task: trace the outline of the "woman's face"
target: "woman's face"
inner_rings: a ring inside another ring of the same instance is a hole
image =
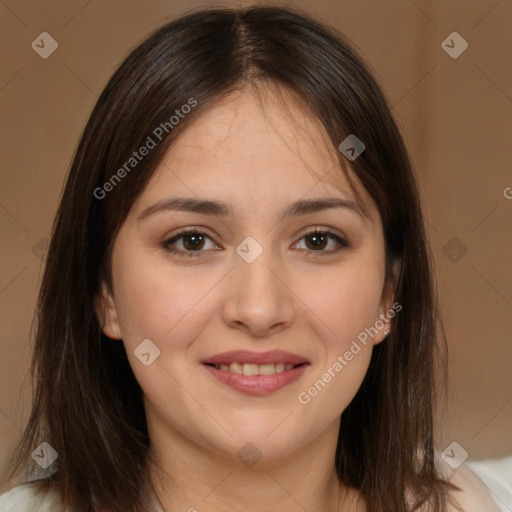
[[[133,206],[116,239],[112,256],[113,296],[102,288],[107,312],[103,331],[110,337],[123,340],[132,369],[143,390],[150,434],[174,436],[220,454],[233,455],[245,450],[268,459],[284,457],[324,435],[337,436],[340,415],[356,393],[366,373],[373,346],[384,338],[393,298],[384,296],[385,265],[384,240],[378,211],[365,190],[356,182],[364,203],[358,203],[342,173],[336,155],[321,127],[296,104],[269,93],[263,105],[251,91],[233,94],[196,119],[177,140]],[[327,207],[311,200],[337,200],[341,206]],[[185,228],[197,233],[179,236]]]

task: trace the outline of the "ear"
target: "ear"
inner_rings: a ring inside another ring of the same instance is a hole
[[[374,328],[379,332],[373,337],[373,345],[378,344],[384,340],[392,330],[393,321],[392,320],[402,308],[402,305],[395,301],[395,296],[394,291],[401,269],[401,263],[399,260],[395,260],[392,265],[392,271],[384,287],[381,297],[379,309],[379,315],[376,319]]]
[[[103,332],[107,336],[112,339],[122,339],[120,326],[114,300],[113,295],[106,283],[103,280],[100,286],[100,290],[96,296],[94,302],[94,306],[97,317]]]

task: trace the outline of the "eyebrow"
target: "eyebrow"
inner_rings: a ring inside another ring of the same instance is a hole
[[[174,197],[165,199],[154,204],[145,209],[138,217],[138,221],[143,220],[157,213],[172,211],[181,211],[202,214],[227,217],[233,215],[233,211],[230,205],[225,202],[185,197]],[[294,216],[304,215],[335,208],[343,209],[360,216],[364,219],[369,219],[368,211],[359,203],[348,199],[340,198],[313,198],[311,199],[302,199],[295,202],[288,206],[282,215],[281,220]]]

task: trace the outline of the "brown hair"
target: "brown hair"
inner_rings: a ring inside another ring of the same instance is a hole
[[[150,446],[141,391],[128,362],[122,342],[104,337],[93,306],[102,279],[110,282],[110,252],[116,236],[133,203],[150,178],[172,142],[189,123],[224,95],[247,86],[276,85],[296,95],[322,124],[335,148],[351,133],[364,142],[366,150],[351,163],[353,171],[375,201],[381,215],[386,245],[386,273],[390,281],[392,262],[400,261],[400,274],[393,284],[395,299],[404,309],[393,321],[392,334],[374,348],[370,366],[358,393],[342,414],[335,464],[341,482],[359,489],[371,512],[406,512],[429,502],[432,511],[445,511],[448,484],[439,475],[434,461],[433,420],[436,363],[444,340],[439,322],[429,254],[417,187],[407,151],[380,87],[342,34],[295,10],[270,7],[199,10],[165,25],[130,53],[105,87],[84,130],[73,161],[57,213],[38,304],[32,372],[34,391],[32,415],[18,448],[12,475],[35,478],[30,454],[40,442],[47,441],[59,454],[50,474],[39,474],[41,490],[55,485],[68,511],[135,511],[148,505],[150,485],[147,468],[150,461]],[[112,178],[159,127],[167,126],[157,144],[123,179],[113,182]],[[197,105],[172,128],[164,124],[192,99]],[[341,165],[346,165],[342,153],[338,152]]]

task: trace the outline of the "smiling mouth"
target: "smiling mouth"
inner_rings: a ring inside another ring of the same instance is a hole
[[[297,367],[307,365],[308,363],[293,364],[289,363],[277,363],[261,364],[261,365],[250,363],[243,363],[233,362],[229,364],[221,364],[203,363],[222,371],[247,376],[267,376],[276,374],[291,370]]]
[[[244,350],[234,350],[206,357],[202,362],[202,366],[219,382],[237,391],[247,395],[262,396],[275,392],[291,384],[299,379],[310,365],[310,361],[304,356],[281,350],[271,350],[264,352],[259,352]]]

